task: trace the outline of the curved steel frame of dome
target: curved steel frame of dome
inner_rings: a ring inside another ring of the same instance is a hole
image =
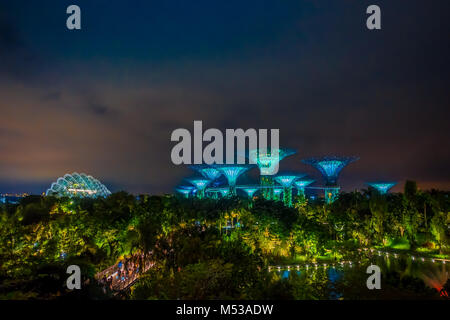
[[[62,177],[58,178],[57,181],[52,183],[50,187],[46,192],[46,195],[64,196],[73,197],[89,197],[93,198],[98,197],[105,197],[110,195],[111,193],[100,181],[89,175],[82,173],[80,174],[75,172],[71,174],[66,174]]]

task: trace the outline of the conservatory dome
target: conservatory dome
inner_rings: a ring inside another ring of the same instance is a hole
[[[49,189],[46,191],[46,195],[62,196],[77,197],[89,197],[93,198],[98,197],[106,197],[112,193],[99,181],[91,176],[83,173],[80,174],[76,173],[67,174],[62,177],[58,178],[56,182],[53,182]]]

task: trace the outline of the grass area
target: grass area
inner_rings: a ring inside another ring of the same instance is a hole
[[[298,254],[293,257],[281,257],[283,256],[275,257],[271,257],[269,260],[269,264],[276,265],[276,264],[283,265],[291,265],[309,263],[315,262],[320,263],[330,263],[343,260],[343,256],[338,253],[327,252],[323,255],[319,255],[312,257],[308,257],[305,255],[300,255]]]
[[[386,251],[394,253],[419,257],[443,259],[450,259],[450,253],[439,253],[439,250],[435,248],[419,247],[412,249],[407,239],[403,238],[396,238],[389,241],[386,246],[374,246],[376,250]],[[269,264],[276,265],[289,265],[302,264],[314,262],[321,263],[332,263],[336,261],[344,260],[342,255],[329,251],[322,255],[317,255],[313,257],[308,257],[305,255],[297,255],[294,257],[281,257],[283,256],[271,257],[269,260]]]
[[[389,240],[386,246],[375,246],[374,248],[378,250],[387,251],[394,253],[411,255],[412,256],[418,256],[431,258],[446,259],[450,259],[450,253],[440,253],[438,249],[434,247],[430,247],[420,246],[412,249],[407,239],[403,238],[397,238]]]
[[[408,240],[404,238],[395,238],[388,241],[387,247],[398,250],[410,250],[411,248],[410,244]]]

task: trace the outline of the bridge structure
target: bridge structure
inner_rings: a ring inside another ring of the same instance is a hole
[[[95,275],[95,279],[101,284],[116,294],[128,288],[138,280],[139,276],[147,271],[154,266],[155,263],[152,259],[152,255],[151,252],[145,256],[142,254],[136,254],[128,258],[124,259],[113,265],[99,272]]]

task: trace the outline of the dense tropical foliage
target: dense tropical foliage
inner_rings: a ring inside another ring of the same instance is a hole
[[[143,299],[304,299],[329,298],[331,289],[327,284],[326,275],[307,278],[290,275],[288,281],[280,281],[280,276],[266,271],[269,265],[307,261],[336,261],[344,259],[360,259],[360,248],[386,248],[448,259],[450,252],[450,201],[448,192],[433,191],[419,192],[413,182],[406,182],[404,193],[381,195],[374,188],[360,192],[344,193],[331,205],[324,204],[322,200],[311,201],[298,197],[293,208],[285,207],[282,203],[257,199],[252,201],[239,197],[216,200],[208,199],[186,199],[173,196],[135,196],[122,192],[113,194],[107,198],[90,199],[29,196],[17,204],[4,204],[0,209],[0,297],[4,299],[52,298],[65,297],[112,298],[114,293],[97,282],[94,277],[97,272],[137,254],[155,262],[154,266],[140,275],[139,281],[121,295],[128,298]],[[80,265],[83,275],[83,291],[70,291],[65,288],[66,269],[69,264]],[[396,287],[408,279],[392,274],[386,281]],[[421,285],[404,286],[413,290],[425,292]]]

